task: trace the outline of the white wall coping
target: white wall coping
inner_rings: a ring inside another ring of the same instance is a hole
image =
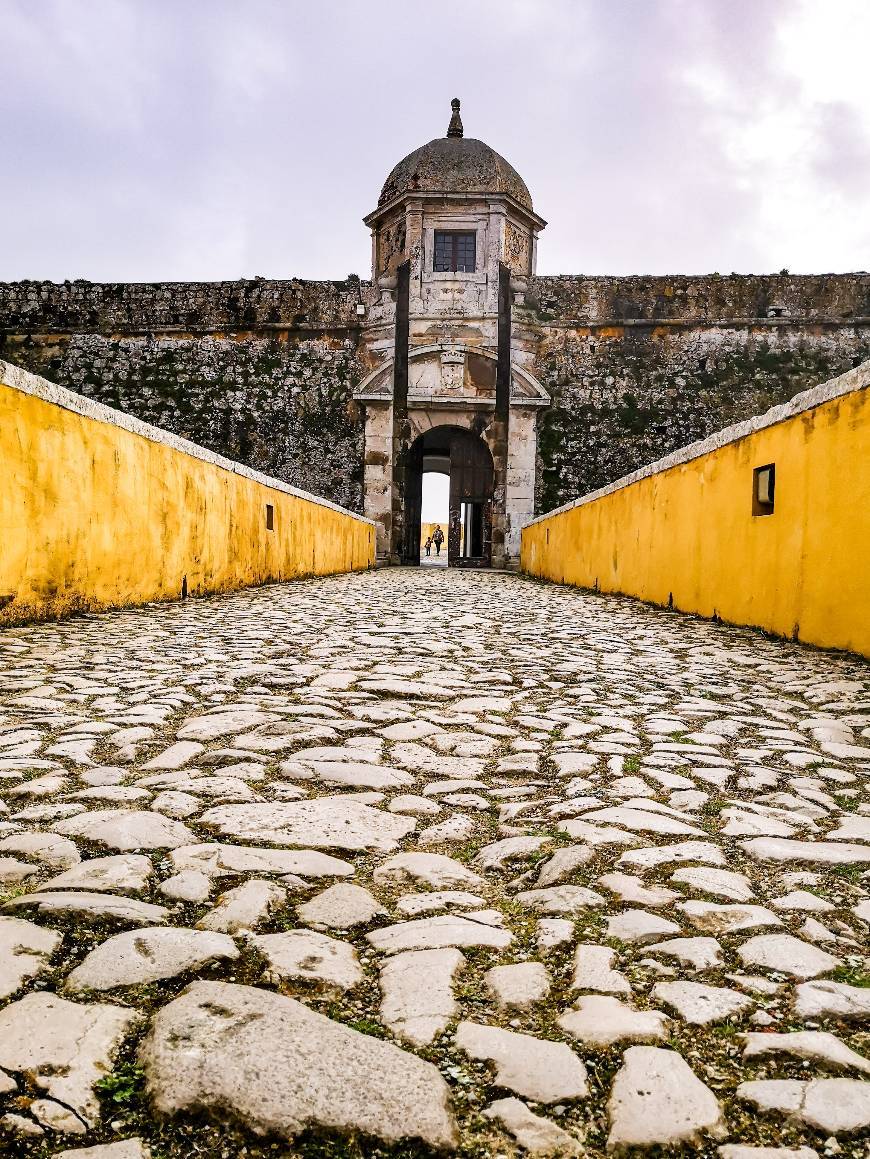
[[[763,414],[725,428],[703,439],[690,444],[648,465],[605,486],[531,520],[525,526],[532,525],[614,493],[642,480],[689,462],[843,396],[870,388],[870,359],[849,371],[799,394],[787,402],[774,407]]]
[[[92,420],[122,429],[140,437],[277,491],[330,509],[373,527],[374,521],[342,507],[326,499],[295,488],[284,482],[261,473],[224,457],[181,437],[62,387],[13,364],[0,360],[0,383],[14,389]]]

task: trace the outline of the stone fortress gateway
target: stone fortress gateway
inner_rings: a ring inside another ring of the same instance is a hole
[[[450,475],[449,560],[457,565],[504,566],[518,558],[520,528],[534,513],[537,413],[551,398],[527,367],[534,359],[535,337],[512,323],[512,299],[523,300],[530,276],[534,274],[537,236],[546,223],[534,212],[528,188],[510,164],[482,141],[464,138],[459,99],[454,99],[448,133],[416,150],[396,165],[385,182],[377,208],[365,218],[373,234],[373,282],[381,294],[362,333],[362,348],[375,365],[354,394],[366,406],[364,496],[366,513],[382,525],[380,551],[394,561],[417,563],[420,552],[420,508],[423,471],[440,470]]]
[[[870,358],[870,275],[613,277],[535,275],[537,238],[544,225],[518,172],[489,145],[464,136],[457,100],[446,133],[411,153],[393,168],[366,223],[372,230],[372,278],[331,282],[252,280],[216,283],[103,284],[18,282],[0,285],[0,356],[65,386],[375,519],[381,561],[417,562],[422,474],[431,470],[450,474],[449,555],[455,566],[517,566],[521,527],[530,517],[611,481],[719,428],[761,412]]]

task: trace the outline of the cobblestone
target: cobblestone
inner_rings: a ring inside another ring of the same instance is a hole
[[[0,1142],[26,1158],[72,1147],[179,1159],[200,1151],[265,1159],[278,1137],[300,1155],[428,1155],[430,1145],[473,1159],[531,1151],[602,1156],[615,1148],[690,1145],[710,1155],[813,1153],[863,1159],[870,1072],[870,668],[863,662],[617,599],[490,573],[400,570],[296,583],[7,631],[0,638],[0,1024],[6,1028],[0,1088]],[[200,1044],[178,1073],[179,1033]],[[235,1060],[221,1043],[241,1044]]]

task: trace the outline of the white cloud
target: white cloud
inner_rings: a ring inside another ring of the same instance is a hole
[[[0,96],[7,174],[0,188],[0,215],[12,225],[0,254],[0,278],[85,276],[98,280],[233,278],[243,275],[333,277],[368,272],[369,240],[360,218],[374,206],[385,174],[404,153],[446,130],[451,96],[461,96],[467,135],[486,139],[520,169],[550,226],[540,241],[540,272],[639,273],[850,269],[870,266],[870,113],[863,60],[870,37],[870,6],[859,0],[444,0],[435,9],[419,0],[336,1],[316,6],[297,0],[90,0],[87,5],[6,0],[4,7],[4,83]]]

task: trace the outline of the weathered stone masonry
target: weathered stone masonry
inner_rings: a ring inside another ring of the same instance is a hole
[[[370,369],[361,355],[361,330],[381,291],[367,282],[351,278],[341,282],[255,280],[217,283],[97,284],[86,282],[0,284],[0,356],[64,385],[355,510],[362,510],[364,414],[352,391]],[[537,510],[547,510],[728,424],[754,415],[870,357],[870,274],[808,276],[602,277],[539,277],[530,279],[524,305],[514,302],[514,323],[538,341],[533,371],[554,402],[540,417]]]
[[[554,400],[541,419],[537,511],[547,510],[607,483],[714,431],[762,412],[803,390],[854,367],[870,355],[870,274],[808,276],[598,277],[543,277],[532,280],[527,298],[541,330],[535,372]]]
[[[356,361],[358,282],[257,281],[242,282],[136,285],[19,283],[0,286],[0,349],[4,356],[71,389],[104,402],[267,473],[356,510],[361,510],[362,426],[350,392],[362,372]]]

